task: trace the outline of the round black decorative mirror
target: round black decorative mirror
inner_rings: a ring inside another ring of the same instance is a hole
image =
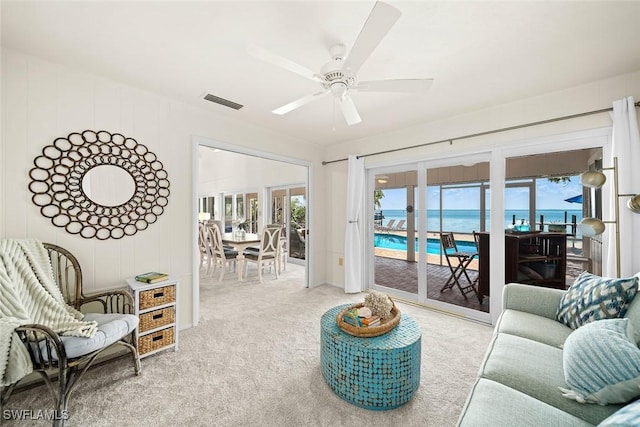
[[[34,167],[28,172],[31,179],[29,190],[33,193],[32,200],[40,209],[41,214],[50,219],[55,226],[63,228],[71,234],[78,234],[84,238],[115,239],[130,236],[154,223],[167,205],[170,192],[168,174],[154,153],[134,139],[114,132],[85,130],[81,133],[70,133],[67,137],[54,139],[53,144],[44,147],[41,155],[34,159]]]

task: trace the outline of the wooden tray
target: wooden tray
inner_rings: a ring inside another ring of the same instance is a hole
[[[385,334],[399,324],[401,316],[401,314],[394,302],[393,305],[390,318],[382,320],[379,325],[371,327],[360,327],[354,326],[344,321],[343,317],[346,312],[354,308],[360,308],[364,306],[364,303],[359,303],[350,306],[340,311],[336,318],[336,321],[341,330],[348,334],[358,337],[373,337]]]

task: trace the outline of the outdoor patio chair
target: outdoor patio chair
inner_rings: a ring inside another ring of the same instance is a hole
[[[399,231],[404,231],[406,230],[405,227],[406,220],[403,219],[399,221],[399,222],[396,226],[392,228],[392,230]]]
[[[457,245],[454,236],[452,232],[447,232],[440,235],[443,252],[451,273],[449,278],[442,288],[440,292],[451,289],[456,286],[466,301],[467,297],[466,294],[473,292],[480,300],[477,292],[476,285],[477,279],[472,281],[467,272],[467,268],[473,259],[478,256],[478,252],[464,252],[458,251]],[[461,283],[463,276],[467,283]]]
[[[300,259],[305,259],[306,253],[306,242],[305,238],[302,233],[302,230],[292,226],[290,229],[289,241],[290,247],[290,253],[292,257]]]
[[[53,279],[59,288],[66,304],[79,311],[84,306],[87,311],[99,307],[102,313],[87,313],[81,321],[96,321],[98,325],[93,338],[60,335],[47,326],[39,324],[30,324],[17,327],[15,331],[25,346],[33,367],[33,371],[40,374],[54,398],[56,412],[53,421],[53,426],[63,426],[65,422],[69,397],[75,386],[100,354],[107,349],[117,345],[123,346],[131,355],[136,376],[141,373],[137,335],[138,317],[133,314],[134,301],[132,295],[124,290],[114,290],[91,295],[84,294],[81,268],[75,256],[63,248],[50,243],[42,243],[48,253],[53,273]],[[19,381],[0,389],[0,400],[3,408]],[[45,267],[35,267],[45,271]],[[57,386],[53,385],[57,379]]]
[[[280,235],[283,228],[279,225],[266,225],[263,228],[259,250],[257,253],[252,250],[246,250],[243,252],[244,258],[244,269],[245,267],[244,275],[246,276],[248,272],[248,265],[251,261],[257,265],[259,280],[263,283],[263,269],[267,266],[272,266],[276,280],[278,277],[278,262],[280,243]]]
[[[395,219],[390,219],[387,225],[381,227],[381,231],[390,231],[393,227],[395,223]]]

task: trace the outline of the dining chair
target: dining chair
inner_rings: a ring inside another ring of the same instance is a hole
[[[203,223],[198,223],[198,244],[200,256],[200,266],[202,266],[207,259],[208,255],[207,248],[207,239],[206,228]]]
[[[203,261],[201,264],[205,269],[204,276],[208,276],[212,274],[215,270],[215,255],[213,251],[213,244],[210,231],[211,225],[203,225],[201,231],[199,239],[202,243],[201,249],[202,253],[201,254]]]
[[[442,287],[440,292],[451,289],[455,286],[459,289],[465,300],[467,299],[466,294],[473,292],[478,297],[476,286],[477,279],[472,281],[469,276],[467,270],[470,263],[478,256],[478,252],[463,252],[458,250],[453,232],[445,232],[440,235],[443,252],[451,273],[451,275]],[[461,283],[463,275],[467,282],[466,284]]]
[[[216,223],[208,227],[209,239],[211,243],[213,264],[213,269],[211,272],[212,276],[219,265],[221,270],[220,272],[219,281],[223,281],[226,268],[232,265],[236,267],[238,251],[224,247],[222,240],[222,234]]]
[[[287,242],[287,237],[281,235],[279,239],[279,246],[278,251],[279,249],[278,260],[278,273],[281,274],[283,270],[286,271],[287,262],[288,260],[289,250]]]
[[[267,266],[272,266],[276,280],[278,277],[278,262],[280,243],[280,236],[282,229],[282,225],[276,224],[274,225],[267,225],[263,227],[259,249],[257,253],[251,250],[246,250],[243,252],[244,258],[245,278],[248,273],[248,263],[251,262],[255,263],[257,267],[259,279],[262,284],[263,280],[263,269]]]

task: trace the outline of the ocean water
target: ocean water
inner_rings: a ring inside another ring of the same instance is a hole
[[[480,210],[442,210],[442,230],[447,231],[463,233],[470,233],[481,230],[480,223]],[[582,209],[574,210],[545,209],[536,211],[536,222],[540,222],[540,215],[543,215],[545,224],[571,222],[573,214],[576,216],[576,223],[579,223],[582,218]],[[504,214],[504,225],[505,229],[511,225],[514,218],[518,224],[521,219],[528,219],[528,210],[507,210]],[[440,232],[440,210],[427,210],[427,231]],[[383,210],[382,213],[384,217],[381,224],[386,225],[391,219],[395,219],[396,226],[400,220],[408,218],[406,210]],[[486,219],[485,230],[490,231],[490,211],[486,210]],[[416,222],[417,224],[417,212],[415,212]]]

